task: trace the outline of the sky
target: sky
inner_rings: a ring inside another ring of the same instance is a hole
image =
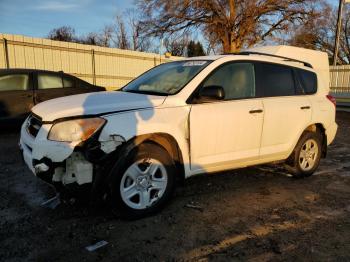
[[[0,0],[0,33],[19,34],[34,37],[46,37],[51,29],[66,25],[74,28],[77,35],[83,35],[91,32],[98,31],[106,25],[111,23],[116,14],[120,14],[128,8],[134,7],[133,0]],[[328,0],[331,4],[336,5],[339,0]]]
[[[111,23],[114,17],[117,13],[121,13],[127,9],[133,7],[133,0],[0,0],[0,33],[19,34],[34,37],[46,37],[51,29],[66,25],[73,27],[77,35],[83,35],[93,31],[98,31],[106,25]]]

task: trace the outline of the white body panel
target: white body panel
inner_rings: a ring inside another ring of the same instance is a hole
[[[290,153],[294,148],[301,134],[307,126],[311,124],[311,107],[309,100],[306,96],[293,96],[289,97],[279,97],[263,98],[264,110],[264,121],[263,130],[260,153],[263,156],[276,155],[277,158],[279,154],[284,153],[283,158],[287,158]],[[309,107],[310,109],[302,109],[302,107]]]
[[[228,101],[193,105],[190,114],[190,137],[191,159],[191,169],[195,172],[207,172],[211,170],[215,170],[229,166],[234,166],[237,161],[248,161],[257,160],[259,156],[259,152],[263,122],[263,114],[250,114],[249,111],[263,109],[263,105],[261,99],[248,99],[246,100]]]
[[[162,107],[155,109],[147,109],[136,111],[132,111],[124,113],[118,113],[105,116],[108,121],[99,138],[100,141],[108,141],[112,135],[118,135],[122,137],[127,141],[138,136],[159,133],[164,133],[170,135],[177,141],[178,145],[181,150],[184,161],[184,166],[187,174],[191,174],[189,162],[188,129],[188,117],[190,110],[190,106],[186,106],[170,107]],[[121,124],[115,125],[116,122]]]
[[[114,91],[104,92],[88,93],[71,96],[69,98],[63,97],[46,101],[35,106],[32,110],[33,113],[41,117],[43,121],[53,121],[57,119],[85,115],[96,115],[108,112],[130,110],[135,109],[152,108],[160,105],[165,101],[165,97],[137,94]]]
[[[33,112],[45,122],[35,138],[28,134],[26,121],[22,126],[20,142],[25,161],[32,171],[35,172],[32,161],[47,158],[54,162],[61,162],[69,158],[79,143],[60,142],[50,141],[47,137],[54,121],[65,117],[98,115],[108,120],[97,139],[102,143],[109,143],[115,136],[119,137],[121,142],[105,145],[105,152],[109,152],[116,146],[138,136],[157,133],[165,133],[174,138],[177,143],[182,155],[185,173],[185,177],[205,172],[211,172],[275,161],[284,160],[290,155],[304,130],[309,126],[315,124],[321,124],[326,131],[328,145],[333,141],[337,128],[335,121],[335,107],[325,96],[328,90],[327,77],[320,73],[326,66],[316,69],[320,88],[315,95],[248,99],[199,104],[186,104],[188,99],[205,77],[216,68],[226,62],[239,60],[256,61],[267,61],[312,71],[299,63],[293,63],[276,58],[261,56],[230,55],[214,57],[203,57],[198,59],[214,60],[197,75],[176,95],[168,96],[154,96],[121,92],[103,92],[66,97],[52,100],[40,104],[33,108]],[[249,114],[250,110],[263,110],[262,114]],[[320,64],[324,59],[323,53],[319,58]],[[312,64],[317,62],[311,53]],[[300,109],[309,105],[310,110]]]

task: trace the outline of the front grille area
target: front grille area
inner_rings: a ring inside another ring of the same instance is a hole
[[[42,125],[42,121],[36,116],[32,114],[31,114],[28,119],[27,125],[27,129],[28,133],[32,135],[34,137],[36,137]]]

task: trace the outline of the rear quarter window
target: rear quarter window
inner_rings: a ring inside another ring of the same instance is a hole
[[[301,87],[305,95],[306,94],[315,94],[317,91],[317,77],[315,73],[309,71],[298,69],[296,69],[296,70]]]

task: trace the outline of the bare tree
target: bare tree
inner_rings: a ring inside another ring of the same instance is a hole
[[[169,52],[174,56],[185,56],[186,54],[187,47],[190,41],[190,38],[188,34],[184,34],[180,35],[176,34],[174,34],[170,36],[165,38],[164,41],[164,45],[167,51],[168,52]]]
[[[135,9],[129,9],[121,15],[120,14],[116,16],[114,22],[108,25],[106,25],[100,30],[96,32],[91,32],[82,36],[76,36],[73,28],[68,26],[64,26],[51,30],[48,36],[49,39],[70,42],[101,46],[106,47],[113,47],[138,51],[150,51],[153,38],[143,33],[140,22],[140,13]]]
[[[288,42],[290,44],[296,46],[319,50],[327,52],[331,58],[333,58],[334,52],[335,37],[337,18],[337,10],[326,4],[325,3],[322,9],[322,13],[318,16],[311,18],[303,27],[295,28]],[[340,37],[340,43],[338,60],[337,62],[341,64],[349,63],[350,59],[350,8],[347,8],[343,17],[341,34]]]
[[[64,26],[57,28],[53,29],[49,32],[48,37],[49,39],[58,41],[75,42],[76,40],[75,32],[74,28],[73,28],[69,26]]]
[[[142,25],[145,32],[150,35],[159,36],[193,28],[198,29],[205,33],[212,43],[220,43],[224,52],[236,52],[245,47],[251,46],[272,36],[276,33],[288,30],[291,25],[304,20],[315,11],[313,3],[313,0],[236,0],[191,0],[181,1],[177,0],[173,1],[163,0],[138,0],[138,7],[144,14]]]
[[[112,41],[114,29],[112,25],[106,25],[101,31],[98,35],[98,37],[99,45],[105,47],[110,47],[112,45]]]
[[[99,35],[96,33],[92,32],[83,37],[80,37],[77,42],[84,44],[93,45],[99,45]]]
[[[115,43],[115,47],[122,49],[130,49],[130,44],[127,32],[126,26],[124,21],[120,15],[117,15],[115,19],[115,24],[114,29],[115,27],[115,32],[116,36],[114,41]]]
[[[105,47],[111,47],[112,43],[111,44],[114,30],[113,27],[108,25],[104,27],[104,28],[97,32],[91,32],[84,36],[78,37],[76,37],[76,42],[79,43],[93,45]]]
[[[150,49],[151,43],[150,37],[148,37],[144,34],[142,33],[142,29],[140,23],[140,14],[134,9],[128,9],[125,13],[125,15],[127,23],[131,36],[131,40],[132,46],[131,45],[132,50],[139,51],[146,51]]]

